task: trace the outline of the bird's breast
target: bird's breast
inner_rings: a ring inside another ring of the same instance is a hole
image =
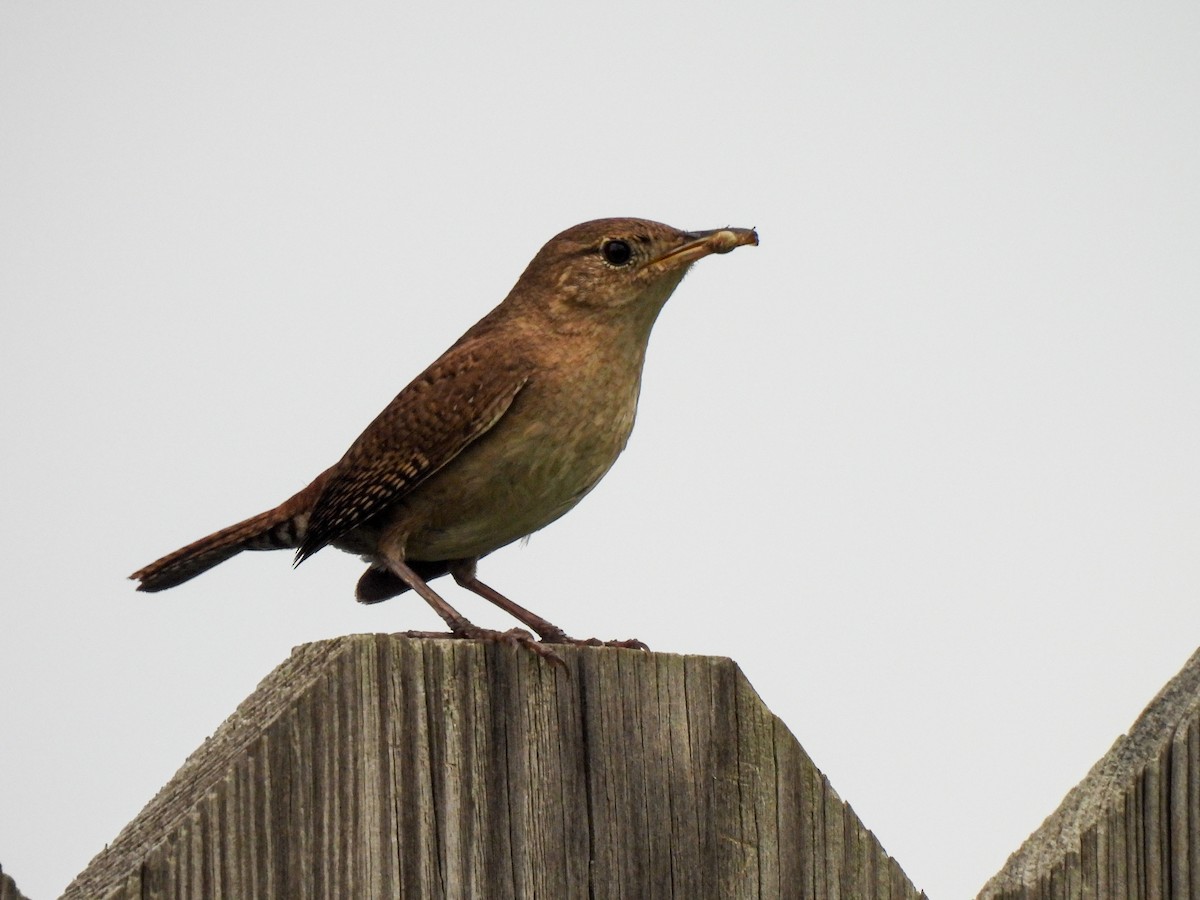
[[[406,554],[413,559],[469,558],[482,555],[545,527],[575,506],[604,476],[625,446],[634,423],[640,378],[533,379],[496,426],[464,451],[439,474],[415,490],[396,511],[408,524]]]

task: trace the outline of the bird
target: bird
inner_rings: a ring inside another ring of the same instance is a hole
[[[549,525],[574,507],[609,470],[626,445],[634,424],[649,334],[662,308],[696,260],[759,242],[755,228],[685,231],[641,218],[606,218],[586,222],[564,230],[541,247],[505,298],[406,386],[364,430],[341,459],[280,505],[194,541],[131,574],[140,591],[157,592],[177,586],[244,551],[293,550],[295,566],[327,546],[361,556],[369,564],[354,591],[360,603],[377,603],[413,589],[443,619],[450,633],[410,631],[409,635],[491,640],[523,646],[556,661],[555,644],[597,644],[646,649],[640,641],[579,640],[477,579],[478,560]],[[428,584],[447,573],[459,585],[495,604],[525,626],[501,631],[476,627]]]

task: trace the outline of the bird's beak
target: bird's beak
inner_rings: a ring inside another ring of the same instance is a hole
[[[758,245],[758,235],[754,229],[734,228],[730,227],[716,230],[686,233],[687,240],[680,246],[669,251],[652,261],[651,266],[666,269],[674,269],[686,266],[703,257],[714,253],[725,254],[742,245]]]

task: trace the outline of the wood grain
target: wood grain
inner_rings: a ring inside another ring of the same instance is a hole
[[[21,893],[12,877],[4,873],[2,865],[0,867],[0,900],[26,900],[25,896]]]
[[[1189,900],[1200,896],[1200,654],[1198,650],[1102,759],[986,885],[978,900],[1106,900],[1113,897],[1134,900]]]
[[[767,709],[731,660],[597,648],[565,649],[570,675],[525,653],[474,643],[360,635],[300,646],[186,762],[173,779],[67,889],[64,898],[343,898],[350,897],[555,898],[853,898],[899,900],[923,897],[821,774],[786,727]]]

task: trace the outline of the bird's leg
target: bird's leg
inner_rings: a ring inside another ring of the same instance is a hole
[[[390,558],[383,560],[387,568],[406,583],[432,607],[450,628],[450,633],[409,631],[406,635],[412,637],[428,637],[490,640],[515,646],[522,646],[553,663],[565,666],[563,660],[551,649],[536,642],[528,632],[515,628],[505,632],[482,628],[475,625],[463,616],[438,594],[403,561]]]
[[[475,572],[476,565],[474,559],[452,564],[450,571],[453,578],[461,586],[486,599],[503,610],[539,635],[542,640],[549,643],[580,643],[567,635],[562,629],[506,597],[477,578]]]
[[[451,575],[459,585],[488,600],[515,618],[538,635],[544,643],[618,647],[630,649],[649,649],[643,642],[633,639],[622,641],[604,641],[594,638],[583,640],[570,637],[559,627],[506,597],[476,577],[476,559],[454,562],[450,568]]]

